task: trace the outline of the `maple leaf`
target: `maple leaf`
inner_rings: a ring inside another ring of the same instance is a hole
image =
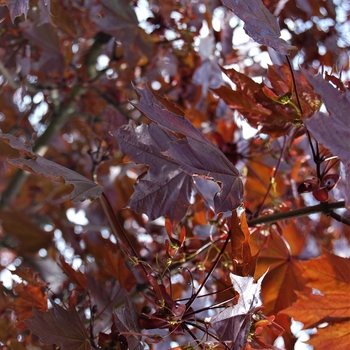
[[[330,324],[326,327],[318,329],[316,334],[311,335],[311,339],[306,342],[311,345],[315,348],[313,349],[322,350],[336,349],[339,350],[349,350],[350,328],[350,321],[344,321]]]
[[[230,69],[222,69],[225,74],[236,84],[236,91],[226,86],[222,86],[216,89],[212,89],[219,97],[223,99],[228,106],[242,114],[248,120],[250,125],[253,127],[261,129],[261,132],[278,137],[285,134],[292,126],[291,119],[285,111],[286,107],[285,105],[283,110],[280,105],[274,101],[270,100],[263,92],[263,84],[259,84],[249,77],[232,68]],[[293,109],[289,108],[288,112]]]
[[[125,51],[125,57],[129,66],[134,66],[140,61],[144,63],[153,56],[153,40],[138,24],[137,16],[136,15],[128,0],[121,0],[117,1],[109,0],[101,0],[92,6],[92,18],[102,31],[116,38],[124,45]]]
[[[43,23],[40,25],[27,21],[23,23],[21,25],[23,29],[23,35],[28,39],[35,45],[41,49],[41,54],[39,58],[39,64],[40,72],[44,72],[51,75],[54,72],[56,72],[62,76],[65,65],[65,59],[61,51],[59,36],[58,37],[56,29],[49,23]]]
[[[41,285],[36,285],[34,286],[29,284],[19,283],[14,289],[17,295],[14,299],[11,304],[13,309],[16,313],[17,321],[16,327],[23,330],[25,326],[22,321],[32,316],[32,311],[34,307],[40,310],[47,310],[47,295]]]
[[[125,265],[125,260],[120,252],[117,253],[117,256],[114,255],[112,249],[107,248],[104,255],[105,269],[113,276],[117,279],[121,287],[123,287],[129,293],[132,288],[134,288],[137,283],[137,281],[134,275]]]
[[[246,277],[243,277],[230,273],[230,277],[233,287],[239,294],[238,304],[229,307],[215,316],[208,318],[208,321],[218,334],[221,341],[234,341],[234,350],[244,348],[246,344],[251,323],[251,317],[252,313],[257,306],[261,305],[260,296],[261,283],[267,271],[255,284],[254,282],[254,278],[250,276]]]
[[[251,38],[260,44],[271,47],[278,52],[285,55],[288,55],[290,50],[296,49],[295,47],[288,44],[287,42],[280,38],[280,29],[278,23],[277,18],[270,13],[261,0],[222,0],[223,4],[245,22],[244,29]]]
[[[121,333],[125,331],[125,336],[128,342],[128,349],[133,350],[143,350],[144,348],[143,344],[140,341],[141,337],[135,334],[141,334],[141,329],[139,325],[139,315],[136,310],[135,306],[132,300],[129,295],[125,292],[125,306],[117,309],[114,313],[115,319],[115,323],[118,329]],[[132,332],[136,335],[131,334]]]
[[[63,256],[60,256],[59,258],[60,264],[60,266],[64,272],[68,277],[70,281],[76,284],[76,288],[77,290],[82,292],[86,289],[88,285],[88,281],[86,276],[80,271],[78,271],[74,270],[71,266],[67,264]]]
[[[168,143],[177,139],[173,135],[165,133],[162,129],[155,124],[136,126],[135,122],[130,122],[129,125],[122,127],[117,131],[112,133],[118,141],[121,152],[129,156],[137,163],[149,165],[150,169],[148,172],[139,177],[138,181],[135,185],[135,191],[127,205],[139,213],[145,213],[151,221],[163,215],[167,215],[174,226],[178,222],[185,216],[188,207],[193,184],[191,176],[185,173],[179,168],[178,164],[162,153],[163,149],[165,151]]]
[[[250,246],[250,233],[247,222],[245,212],[242,213],[240,217],[238,217],[237,212],[232,212],[231,221],[231,240],[232,259],[234,266],[233,271],[237,274],[244,276],[253,276],[255,271],[258,254],[252,257]]]
[[[262,297],[264,305],[264,312],[266,315],[275,314],[281,310],[291,305],[297,298],[295,291],[302,291],[305,287],[306,281],[302,274],[302,270],[299,261],[291,255],[288,244],[283,237],[272,229],[268,238],[268,244],[267,248],[262,250],[259,255],[256,273],[258,276],[265,272],[268,267],[270,269],[264,279],[262,286]],[[259,237],[253,236],[250,241],[250,246],[254,254],[262,248],[259,245]]]
[[[26,145],[25,145],[21,139],[9,134],[4,134],[0,133],[0,140],[29,157],[31,159],[12,159],[8,160],[11,164],[30,172],[47,177],[54,181],[59,181],[62,177],[67,185],[73,185],[73,190],[68,197],[74,203],[88,199],[93,200],[97,198],[101,195],[103,188],[85,177],[65,167],[44,158],[35,153]]]
[[[17,250],[23,254],[37,253],[39,249],[44,248],[48,248],[52,244],[53,232],[47,232],[38,226],[31,216],[27,215],[22,211],[6,210],[8,211],[0,211],[0,215],[1,225],[4,232],[15,237],[18,243]]]
[[[15,18],[20,16],[23,14],[24,14],[26,18],[29,7],[29,0],[5,0],[5,3],[9,10],[12,23],[14,23]]]
[[[22,266],[18,266],[15,271],[11,271],[11,273],[18,276],[27,282],[32,286],[38,286],[47,287],[47,284],[42,280],[41,276],[37,273],[31,268],[27,268]]]
[[[181,111],[164,98],[154,94],[148,88],[136,91],[141,95],[140,102],[134,105],[154,123],[149,126],[136,126],[132,123],[121,128],[113,134],[117,139],[122,152],[138,163],[150,165],[150,172],[140,177],[133,196],[129,202],[129,206],[139,212],[143,211],[153,219],[162,215],[168,215],[173,224],[177,223],[185,214],[188,206],[191,190],[193,186],[191,176],[197,176],[217,182],[220,187],[214,198],[215,212],[232,211],[242,203],[243,187],[239,172],[219,149],[207,139],[186,119],[180,115]]]
[[[295,72],[294,74],[298,92],[301,97],[299,99],[302,109],[301,113],[297,105],[297,100],[292,88],[292,78],[290,70],[287,64],[280,66],[275,65],[269,66],[267,76],[264,83],[259,84],[249,77],[239,72],[232,68],[222,70],[232,81],[236,86],[235,90],[226,86],[221,86],[220,88],[212,89],[228,106],[242,114],[248,121],[250,125],[261,130],[261,132],[277,137],[286,134],[292,127],[294,122],[300,122],[301,115],[305,118],[312,115],[317,109],[319,101],[311,86],[306,79],[301,73]]]
[[[313,76],[305,72],[305,75],[307,79],[314,88],[315,91],[320,94],[325,105],[330,113],[330,115],[321,112],[315,113],[311,118],[303,120],[305,124],[317,140],[325,146],[344,163],[346,167],[345,172],[345,178],[347,190],[345,196],[347,205],[350,205],[350,144],[348,140],[350,140],[350,121],[347,112],[350,108],[350,93],[348,90],[344,91],[340,91],[331,85],[330,83],[323,79],[321,75]]]
[[[322,256],[316,259],[312,259],[301,264],[303,271],[303,275],[307,280],[307,286],[318,290],[318,293],[306,292],[297,292],[298,299],[293,305],[280,312],[286,314],[303,323],[305,328],[310,328],[315,327],[325,322],[331,325],[326,327],[327,333],[321,328],[316,337],[311,339],[310,343],[318,345],[317,349],[325,349],[337,339],[337,349],[348,349],[348,338],[350,334],[350,300],[349,296],[350,280],[350,258],[342,258],[323,250]],[[326,338],[321,346],[323,337]],[[330,335],[334,332],[333,337]]]
[[[40,341],[45,344],[55,344],[60,346],[64,350],[90,350],[91,346],[88,334],[76,310],[74,309],[70,310],[66,310],[55,303],[52,303],[52,309],[46,312],[44,312],[33,309],[33,315],[31,318],[24,321],[27,326],[34,334],[38,336]]]

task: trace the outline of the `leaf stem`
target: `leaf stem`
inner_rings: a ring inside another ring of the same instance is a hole
[[[301,115],[302,113],[302,108],[299,96],[297,89],[296,81],[295,78],[293,68],[292,66],[289,58],[288,55],[285,55],[286,59],[289,66],[292,78],[294,89],[296,97],[300,112]]]

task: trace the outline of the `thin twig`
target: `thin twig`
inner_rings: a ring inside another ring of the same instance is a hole
[[[201,343],[190,329],[186,324],[183,324],[184,329],[188,332],[197,344],[198,345],[200,349],[204,349],[203,345]]]
[[[203,282],[198,289],[196,293],[191,296],[190,300],[186,304],[186,308],[187,310],[191,307],[193,303],[196,299],[200,293],[202,289],[206,284],[212,273],[215,269],[217,266],[219,261],[223,254],[230,239],[230,235],[228,235],[222,248],[219,254],[210,270],[206,276]]]

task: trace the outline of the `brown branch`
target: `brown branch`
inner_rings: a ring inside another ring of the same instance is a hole
[[[281,212],[265,216],[262,216],[248,221],[248,226],[255,226],[274,223],[278,221],[300,217],[306,216],[317,213],[321,213],[332,216],[335,219],[346,224],[349,220],[342,217],[341,221],[334,217],[340,215],[333,212],[333,210],[341,208],[345,208],[345,201],[338,201],[340,202],[328,203],[323,203],[313,206],[292,210],[285,212]]]
[[[350,220],[338,214],[333,211],[331,211],[327,214],[330,216],[334,219],[341,223],[346,224],[344,225],[350,226]]]

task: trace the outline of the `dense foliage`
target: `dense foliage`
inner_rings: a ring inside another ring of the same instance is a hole
[[[0,349],[8,349],[64,349],[293,349],[300,335],[295,330],[300,321],[311,336],[307,342],[316,349],[348,349],[350,333],[350,229],[350,130],[349,1],[201,0],[138,0],[2,0],[0,8],[0,198]]]

